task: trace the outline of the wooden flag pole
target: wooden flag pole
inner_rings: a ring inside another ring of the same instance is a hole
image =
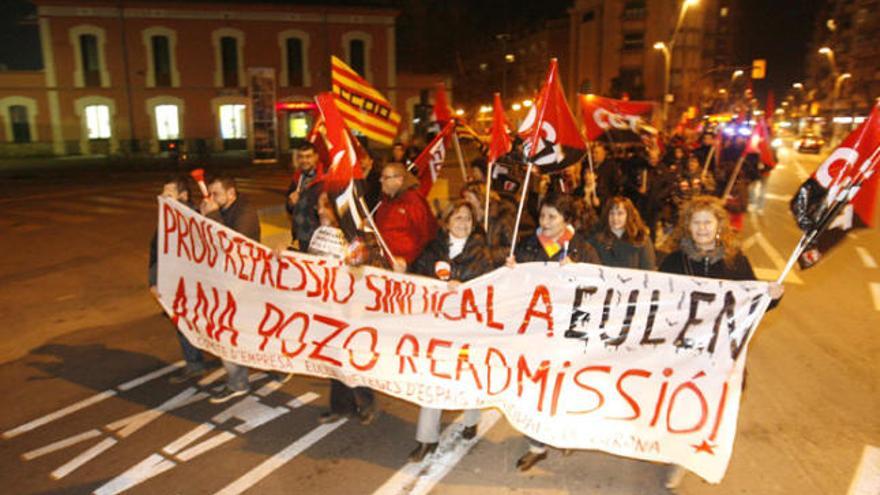
[[[369,224],[376,236],[381,248],[382,248],[389,260],[393,268],[394,260],[394,256],[387,245],[382,236],[373,219],[372,214],[367,207],[362,197],[357,196],[357,199],[366,215]]]
[[[705,183],[705,179],[709,164],[715,154],[716,148],[718,146],[713,146],[708,153],[701,172],[700,177],[701,181]]]
[[[487,167],[487,178],[485,199],[484,216],[484,230],[488,236],[489,212],[490,202],[490,198],[492,179],[492,170],[495,162],[490,162]]]
[[[533,165],[531,161],[528,164],[526,175],[523,186],[523,190],[518,208],[514,231],[511,242],[511,246],[509,256],[513,257],[518,234],[521,217],[524,205],[528,190],[530,176]]]
[[[724,201],[731,192],[734,185],[736,179],[741,169],[743,164],[746,157],[746,153],[743,153],[737,162],[731,176],[728,181],[721,197]]]
[[[454,144],[462,175],[463,180],[465,184],[469,181],[468,180],[466,169],[458,135],[454,128],[452,131],[453,136]]]

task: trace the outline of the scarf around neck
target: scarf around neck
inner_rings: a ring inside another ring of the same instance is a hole
[[[540,226],[537,230],[536,234],[539,241],[549,258],[552,258],[563,249],[568,250],[568,243],[573,237],[575,230],[573,226],[569,224],[567,224],[562,234],[558,239],[554,240],[544,235]]]
[[[716,247],[709,251],[702,251],[698,249],[691,238],[683,237],[680,242],[680,248],[687,257],[695,261],[702,261],[706,259],[713,264],[724,258],[725,252],[723,245],[716,244]]]

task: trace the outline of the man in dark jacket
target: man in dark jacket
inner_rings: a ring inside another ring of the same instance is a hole
[[[239,195],[235,180],[230,177],[216,177],[208,184],[209,196],[205,198],[200,207],[202,214],[230,228],[247,237],[259,242],[261,234],[259,218],[256,210],[246,199]],[[222,360],[228,376],[226,386],[209,400],[213,403],[222,403],[249,392],[248,368],[230,361]],[[290,375],[271,374],[273,379],[279,381],[286,381]]]
[[[404,271],[407,265],[413,263],[428,243],[434,239],[438,228],[437,221],[426,200],[415,189],[416,183],[406,184],[411,177],[400,163],[391,162],[384,166],[380,177],[382,189],[381,201],[374,214],[374,220],[379,231],[395,258],[394,263],[395,270]]]
[[[320,166],[320,158],[314,145],[310,143],[304,143],[297,152],[297,161],[300,168],[296,170],[287,192],[286,210],[291,217],[291,231],[292,241],[295,241],[300,252],[307,252],[309,243],[313,234],[319,225],[317,210],[317,203],[320,190],[316,182],[317,177]]]
[[[200,350],[191,344],[178,329],[177,334],[186,364],[185,368],[171,377],[169,381],[173,383],[182,383],[191,379],[205,375],[206,367],[203,356]],[[191,200],[191,191],[187,177],[174,177],[166,181],[163,185],[161,196],[179,201],[195,211],[195,207]],[[158,272],[158,231],[155,231],[151,241],[148,275],[150,290],[154,297],[158,298],[157,280]]]

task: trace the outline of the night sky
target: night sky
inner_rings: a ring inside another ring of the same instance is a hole
[[[461,0],[370,0],[359,1],[329,0],[321,4],[391,7],[402,11],[398,21],[398,51],[399,69],[417,72],[434,72],[443,71],[454,74],[456,70],[456,55],[476,51],[492,42],[497,33],[516,33],[539,28],[544,20],[568,16],[566,11],[573,3],[569,0],[511,0],[488,2]],[[808,43],[812,35],[815,17],[825,0],[738,0],[737,4],[743,9],[742,24],[737,30],[741,35],[736,65],[749,65],[754,58],[766,58],[768,62],[767,80],[755,82],[754,89],[762,100],[767,89],[772,88],[779,100],[795,81],[803,80]],[[21,0],[0,0],[0,63],[11,69],[35,69],[41,66],[35,22],[26,16],[34,11],[29,2]],[[268,3],[302,4],[296,1],[276,0]]]

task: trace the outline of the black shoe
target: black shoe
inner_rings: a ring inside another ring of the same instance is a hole
[[[248,394],[249,390],[234,390],[228,387],[229,386],[224,386],[221,390],[213,395],[209,400],[211,403],[215,404],[224,403],[237,397],[242,396]]]
[[[193,369],[185,368],[177,373],[171,376],[168,381],[172,384],[178,384],[186,382],[195,378],[201,377],[205,375],[207,370],[203,368]]]
[[[438,445],[436,442],[432,443],[422,443],[420,442],[414,450],[409,454],[408,458],[410,462],[420,462],[428,455],[429,455],[435,451]]]
[[[527,471],[533,467],[534,465],[543,460],[547,458],[547,453],[545,452],[538,453],[529,451],[517,460],[516,466],[519,471],[523,472]]]
[[[470,440],[476,437],[477,429],[477,425],[473,425],[471,426],[466,426],[462,431],[462,438],[466,440]]]
[[[326,411],[321,413],[318,418],[318,422],[322,424],[332,423],[337,421],[343,418],[343,415],[336,413],[332,411]]]
[[[373,403],[361,409],[357,413],[358,419],[362,425],[368,425],[372,423],[380,413],[375,403]]]
[[[270,380],[282,384],[286,383],[292,379],[293,373],[270,373]]]

